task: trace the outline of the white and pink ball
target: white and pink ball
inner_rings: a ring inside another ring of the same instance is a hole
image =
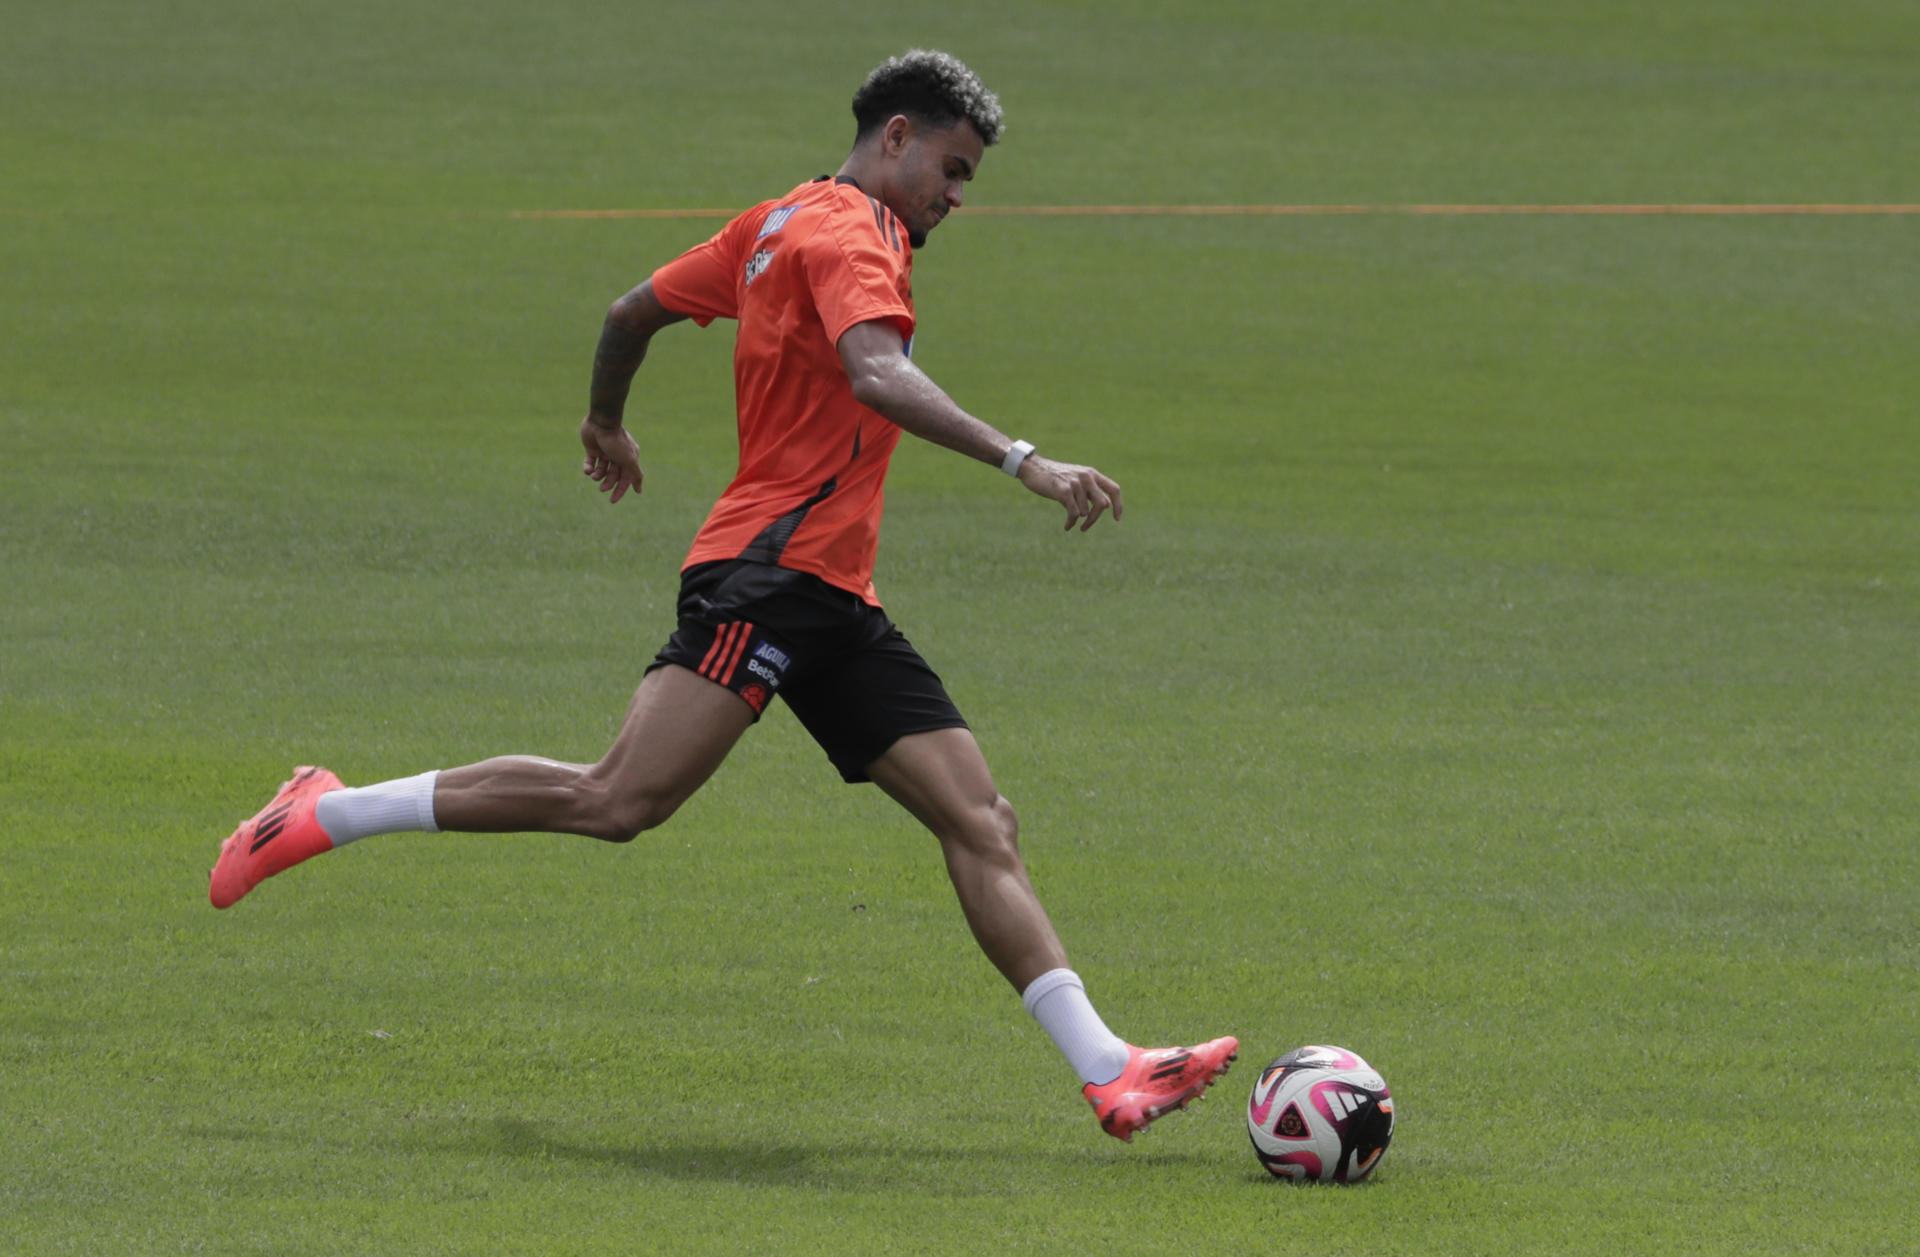
[[[1374,1171],[1390,1144],[1394,1128],[1393,1102],[1384,1078],[1356,1054],[1340,1047],[1308,1044],[1276,1058],[1259,1074],[1247,1106],[1249,1134],[1258,1160],[1275,1176],[1305,1182],[1356,1184]]]

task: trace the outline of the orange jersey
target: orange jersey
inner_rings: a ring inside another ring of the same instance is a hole
[[[821,178],[742,213],[712,238],[654,272],[653,293],[665,309],[690,316],[703,327],[720,316],[738,320],[734,360],[740,454],[737,472],[695,538],[685,564],[743,558],[807,572],[879,606],[872,582],[886,471],[902,429],[855,400],[836,347],[839,337],[856,324],[876,319],[893,321],[910,347],[914,324],[910,282],[911,250],[904,225],[850,181]]]

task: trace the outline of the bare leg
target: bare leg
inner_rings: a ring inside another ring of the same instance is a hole
[[[434,791],[434,818],[443,831],[572,833],[621,843],[664,821],[714,773],[752,721],[752,709],[736,695],[686,669],[671,664],[648,674],[638,687],[615,742],[598,763],[590,765],[563,763],[531,756],[506,756],[440,772]]]
[[[1033,889],[1017,847],[1017,819],[1009,803],[997,792],[984,758],[970,730],[955,728],[911,735],[898,741],[867,769],[874,782],[930,829],[940,840],[950,876],[972,932],[981,949],[1018,992],[1043,973],[1068,966],[1065,951]]]

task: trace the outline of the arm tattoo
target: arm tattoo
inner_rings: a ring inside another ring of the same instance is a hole
[[[621,426],[625,404],[633,376],[646,355],[651,334],[637,332],[623,325],[610,315],[605,322],[595,354],[590,395],[590,416],[597,427],[612,429]]]

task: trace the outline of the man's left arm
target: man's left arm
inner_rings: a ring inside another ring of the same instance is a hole
[[[841,335],[837,348],[856,400],[917,437],[1002,468],[1016,443],[991,425],[965,411],[906,356],[899,326],[889,319],[858,323]],[[1121,486],[1093,467],[1059,462],[1031,452],[1019,463],[1017,477],[1030,491],[1061,503],[1067,513],[1066,528],[1089,529],[1110,506],[1116,520],[1122,516]]]

